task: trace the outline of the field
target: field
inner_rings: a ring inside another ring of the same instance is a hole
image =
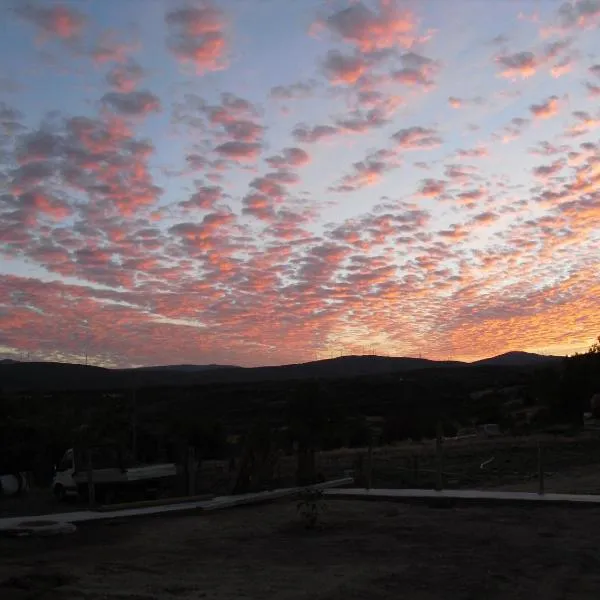
[[[112,600],[261,599],[295,600],[306,599],[335,600],[403,598],[407,600],[529,599],[533,598],[583,600],[600,598],[600,557],[596,549],[600,530],[600,509],[467,506],[443,508],[376,502],[331,500],[318,530],[306,530],[299,521],[293,501],[195,515],[82,525],[75,534],[57,538],[31,539],[0,538],[0,596],[3,600],[52,599]]]

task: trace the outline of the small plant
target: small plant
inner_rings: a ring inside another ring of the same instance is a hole
[[[320,516],[326,509],[326,505],[324,501],[323,489],[311,488],[305,488],[298,493],[298,498],[297,509],[305,525],[306,529],[314,529],[318,524]]]

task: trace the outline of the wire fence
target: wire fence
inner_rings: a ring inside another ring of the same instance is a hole
[[[600,432],[587,432],[571,437],[544,435],[521,438],[504,437],[466,440],[443,440],[439,445],[434,441],[381,448],[342,451],[321,454],[320,467],[327,476],[350,470],[357,474],[357,484],[380,488],[465,489],[483,489],[498,488],[516,491],[579,493],[600,493]]]

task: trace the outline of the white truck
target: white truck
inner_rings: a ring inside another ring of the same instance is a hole
[[[102,501],[113,498],[124,491],[139,492],[146,496],[160,488],[170,478],[174,477],[178,473],[175,463],[149,464],[134,464],[124,459],[114,448],[106,447],[91,448],[92,469],[87,465],[87,454],[72,448],[68,449],[56,468],[52,484],[53,494],[60,500],[64,500],[67,496],[78,495],[86,498],[89,488],[89,478],[91,474],[97,500]]]

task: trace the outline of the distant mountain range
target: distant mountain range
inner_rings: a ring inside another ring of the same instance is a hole
[[[11,390],[37,390],[41,391],[117,389],[139,387],[181,386],[211,383],[225,383],[296,380],[317,378],[322,379],[333,379],[369,375],[380,375],[434,369],[469,369],[479,367],[530,368],[558,362],[564,357],[541,355],[523,352],[510,352],[471,363],[455,361],[439,361],[407,357],[349,356],[289,365],[247,368],[227,365],[168,365],[127,369],[112,369],[68,363],[36,362],[21,362],[8,359],[0,361],[0,389]]]

